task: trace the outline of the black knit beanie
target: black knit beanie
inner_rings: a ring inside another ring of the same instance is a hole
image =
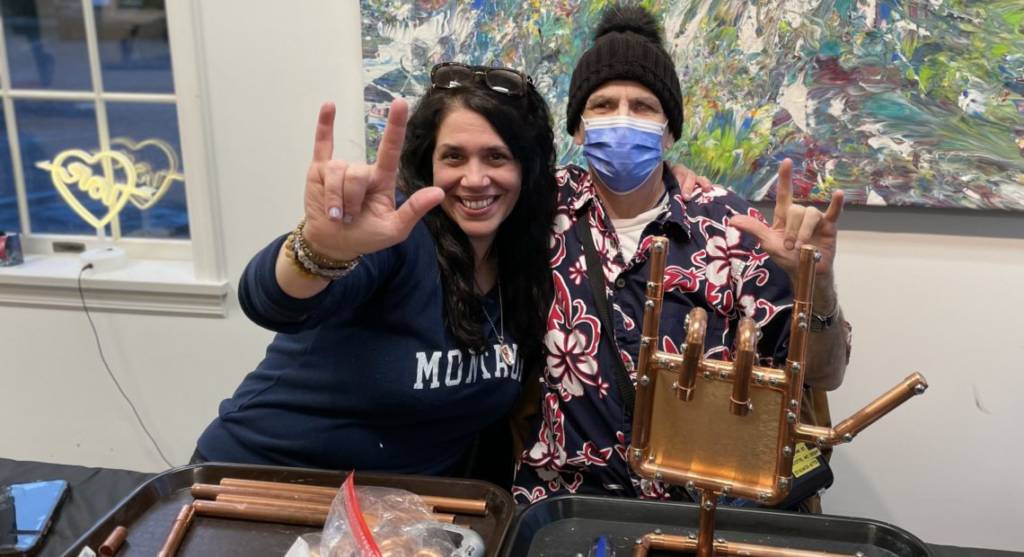
[[[626,80],[640,82],[657,96],[668,119],[668,128],[676,139],[681,138],[683,115],[681,88],[673,61],[663,45],[660,27],[652,14],[638,6],[613,5],[605,11],[595,33],[593,46],[582,55],[572,74],[567,107],[567,129],[570,134],[576,133],[587,100],[591,93],[605,83],[612,80]]]

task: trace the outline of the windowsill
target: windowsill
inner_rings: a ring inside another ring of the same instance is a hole
[[[226,299],[229,288],[227,281],[201,281],[194,277],[192,262],[165,260],[129,260],[126,265],[118,269],[99,272],[89,269],[82,274],[82,288],[89,311],[109,311],[154,314],[222,317],[226,315]],[[83,264],[76,255],[26,255],[24,264],[11,267],[0,267],[0,305],[9,305],[51,308],[82,308],[82,302],[78,289],[78,276]]]

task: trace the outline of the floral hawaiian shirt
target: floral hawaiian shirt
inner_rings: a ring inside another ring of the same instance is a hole
[[[647,251],[653,236],[665,236],[671,241],[664,277],[664,299],[660,327],[660,350],[679,353],[685,337],[684,318],[691,308],[702,307],[708,312],[705,357],[729,360],[740,317],[751,316],[764,332],[758,348],[762,366],[785,361],[792,296],[789,278],[750,237],[730,226],[730,218],[741,213],[763,219],[761,214],[738,196],[721,188],[684,200],[678,184],[666,166],[664,177],[669,199],[667,209],[644,228],[636,255],[627,261],[620,252],[618,239],[586,169],[571,165],[558,172],[559,204],[550,245],[550,262],[554,284],[554,299],[547,317],[546,362],[540,414],[534,417],[517,469],[513,494],[519,502],[530,503],[552,495],[574,493],[611,494],[634,497],[670,498],[670,490],[659,482],[639,479],[629,469],[625,454],[631,438],[632,408],[625,408],[615,381],[613,358],[621,358],[632,379],[636,379],[634,360],[638,355],[646,284],[648,278]],[[586,257],[575,224],[582,217],[589,224],[604,276],[615,331],[602,331],[587,273]]]

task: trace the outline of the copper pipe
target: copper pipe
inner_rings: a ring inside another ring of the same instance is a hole
[[[649,262],[650,276],[646,286],[646,299],[654,304],[646,304],[643,321],[643,331],[653,331],[656,338],[660,322],[661,305],[663,298],[664,273],[668,248],[668,240],[663,237],[656,237],[652,241],[649,251]]]
[[[222,478],[219,483],[221,486],[234,486],[292,492],[307,494],[316,494],[334,497],[340,489],[337,487],[292,483],[242,479],[236,478]]]
[[[196,513],[200,515],[263,522],[267,522],[317,527],[323,526],[327,516],[327,511],[294,509],[288,508],[240,503],[230,503],[215,501],[198,500],[193,503]]]
[[[711,490],[702,489],[701,496],[696,551],[697,557],[712,557],[715,549],[714,544],[714,523],[717,504],[718,493]]]
[[[98,550],[98,554],[102,557],[112,557],[119,551],[125,540],[127,535],[127,529],[123,526],[117,526],[99,547]]]
[[[276,499],[272,498],[248,496],[224,494],[217,496],[215,500],[219,502],[237,504],[248,504],[297,510],[329,512],[331,504],[319,502],[311,501]]]
[[[199,497],[196,493],[196,486],[209,486],[215,488],[240,488],[255,489],[269,495],[263,495],[255,493],[247,493],[233,492],[233,494],[246,495],[266,496],[278,498],[295,498],[302,499],[301,495],[309,495],[332,500],[339,490],[335,487],[317,486],[312,485],[229,478],[222,478],[218,487],[210,484],[197,484],[193,486],[193,496]],[[448,513],[476,515],[483,516],[487,515],[487,501],[480,499],[454,498],[438,496],[419,495],[422,500],[436,511]],[[213,491],[203,487],[199,492],[206,493]],[[205,496],[201,498],[215,498],[216,493],[212,496]]]
[[[328,504],[333,500],[333,496],[328,496],[321,494],[305,493],[272,489],[226,485],[202,484],[194,484],[191,489],[191,495],[197,499],[213,499],[221,495],[233,495],[259,497],[286,500],[324,503]]]
[[[683,353],[683,362],[677,382],[677,397],[684,402],[692,400],[696,377],[701,366],[705,344],[705,336],[708,318],[705,309],[697,307],[691,310],[688,314],[686,320],[686,334],[685,347]]]
[[[833,428],[807,426],[800,424],[796,429],[796,435],[801,440],[808,441],[823,447],[828,447],[851,441],[855,435],[897,407],[916,395],[923,394],[928,387],[927,380],[919,373],[913,373],[891,389]]]
[[[697,540],[678,536],[652,533],[649,533],[637,539],[632,554],[633,557],[646,557],[651,549],[658,550],[686,553],[693,553],[696,549]]]
[[[786,369],[791,374],[790,389],[790,397],[799,401],[802,394],[803,382],[807,352],[807,342],[809,331],[812,308],[812,300],[815,278],[815,265],[820,256],[814,247],[809,245],[805,245],[800,248],[799,263],[796,282],[794,286],[794,295],[790,331],[790,339]]]
[[[788,476],[793,465],[793,439],[799,426],[800,410],[802,404],[804,380],[806,372],[807,348],[812,308],[816,264],[821,256],[812,245],[805,245],[800,248],[797,276],[795,281],[792,314],[790,322],[790,340],[784,372],[787,376],[787,389],[785,402],[781,405],[778,426],[778,450],[780,455],[777,468],[780,474]],[[789,491],[791,482],[787,482],[776,489],[784,497]]]
[[[735,372],[731,362],[709,359],[705,359],[699,363],[698,373],[710,374],[711,378],[730,382],[734,380]],[[759,376],[760,383],[771,383],[774,388],[788,391],[789,382],[784,370],[772,368],[762,367],[754,365],[752,375]],[[681,361],[685,358],[673,354],[661,353],[657,357],[673,360],[677,358]]]
[[[190,526],[195,513],[194,503],[182,506],[163,545],[159,551],[156,557],[173,557],[176,553]]]
[[[659,476],[666,483],[672,485],[684,485],[691,481],[699,489],[705,489],[715,491],[730,490],[730,495],[754,500],[766,505],[773,505],[784,499],[784,494],[780,494],[773,491],[768,493],[768,497],[762,501],[761,497],[764,493],[764,489],[759,487],[741,483],[733,479],[699,473],[692,470],[682,470],[669,466],[663,466],[647,460],[634,464],[633,469],[640,477],[651,478]]]
[[[454,523],[456,516],[455,514],[447,513],[435,513],[437,512],[431,514],[432,519],[437,522]]]
[[[779,548],[763,545],[733,542],[725,542],[720,544],[716,543],[716,554],[726,556],[746,556],[769,557],[851,557],[851,555],[809,550],[802,550],[786,548]]]
[[[753,368],[755,363],[757,336],[758,332],[757,327],[752,319],[745,316],[739,322],[736,344],[736,355],[733,365],[735,373],[733,380],[733,387],[730,399],[730,413],[739,416],[745,416],[749,413],[751,406],[749,391]]]
[[[330,504],[324,504],[316,502],[306,502],[298,500],[291,500],[257,497],[234,495],[220,495],[215,498],[217,502],[244,504],[248,504],[286,509],[329,512],[330,508]],[[432,520],[439,522],[453,523],[455,518],[455,514],[437,513],[431,513],[430,516]]]
[[[651,359],[658,351],[658,344],[660,321],[663,299],[664,272],[668,246],[667,238],[655,236],[648,251],[649,255],[650,274],[647,285],[640,344],[637,362],[637,374],[636,395],[634,405],[634,415],[647,416],[652,403],[657,377],[657,370]],[[649,438],[649,423],[645,421],[634,421],[631,454],[635,455],[645,449]]]
[[[714,543],[714,555],[719,556],[772,557],[851,557],[850,555],[816,551],[782,548],[753,544],[721,541]],[[671,535],[649,533],[638,539],[633,551],[633,557],[646,557],[650,550],[684,553],[692,553],[696,552],[698,542],[695,538],[691,538]]]

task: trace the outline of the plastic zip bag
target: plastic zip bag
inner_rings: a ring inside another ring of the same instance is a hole
[[[365,486],[355,487],[354,474],[350,474],[332,502],[320,541],[320,556],[325,557],[443,557],[451,555],[455,549],[445,532],[434,523],[430,507],[425,504],[419,496],[411,492],[393,488]]]

